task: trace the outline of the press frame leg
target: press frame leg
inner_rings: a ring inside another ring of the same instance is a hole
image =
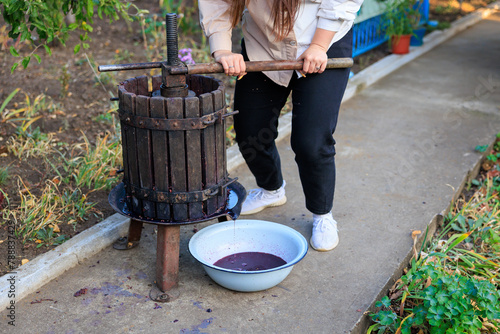
[[[180,245],[180,225],[159,225],[157,235],[156,268],[156,287],[150,291],[150,298],[153,300],[163,302],[168,302],[178,298],[179,294],[178,287],[179,259]]]
[[[113,244],[113,248],[119,250],[126,250],[131,249],[135,247],[139,244],[141,237],[143,222],[132,219],[131,218],[129,226],[128,236],[120,238]]]

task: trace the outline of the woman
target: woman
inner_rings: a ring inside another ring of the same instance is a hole
[[[279,113],[292,91],[293,110],[291,144],[294,152],[306,201],[306,207],[313,215],[311,246],[318,251],[327,251],[336,247],[339,241],[336,222],[331,214],[335,184],[335,142],[332,136],[336,126],[339,108],[349,75],[349,69],[325,70],[327,58],[352,57],[352,24],[363,0],[199,0],[201,24],[208,38],[212,54],[216,61],[222,64],[226,75],[238,76],[235,92],[234,109],[240,111],[234,118],[236,138],[240,151],[254,176],[259,188],[250,191],[242,207],[242,215],[256,213],[267,207],[282,205],[286,202],[284,181],[281,172],[279,155],[275,145]],[[296,60],[304,60],[302,71],[255,72],[246,74],[244,61],[281,60]],[[231,31],[242,20],[243,35],[242,54],[232,53]]]

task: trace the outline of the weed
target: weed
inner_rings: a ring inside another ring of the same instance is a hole
[[[198,16],[196,11],[198,7],[198,1],[194,0],[192,5],[185,5],[186,1],[178,0],[168,0],[164,1],[160,1],[160,6],[163,10],[163,14],[168,13],[178,13],[178,24],[180,32],[184,35],[199,36],[203,36],[198,20]]]
[[[66,239],[53,236],[56,232],[55,227],[57,223],[64,220],[68,221],[73,225],[82,220],[92,211],[95,204],[87,202],[87,195],[83,194],[80,189],[73,189],[67,188],[63,190],[59,189],[60,180],[57,178],[50,180],[46,180],[38,196],[31,190],[20,177],[17,185],[20,201],[20,203],[14,207],[9,205],[1,212],[3,221],[14,221],[16,224],[16,233],[24,243],[28,240],[42,240],[45,245],[57,244]]]
[[[166,13],[183,13],[178,15],[179,43],[180,49],[179,58],[187,57],[181,50],[191,49],[192,56],[187,58],[188,64],[191,60],[194,62],[210,62],[211,58],[209,48],[206,42],[206,38],[202,32],[198,20],[198,16],[196,12],[197,5],[197,1],[192,5],[187,5],[180,1],[169,0],[162,1],[160,5],[163,10],[161,15],[142,16],[140,19],[141,29],[144,50],[149,61],[160,61],[164,59],[167,52],[165,43],[166,35],[164,18]],[[187,36],[198,36],[202,39],[197,42]]]
[[[98,116],[94,117],[94,121],[113,125],[114,123],[115,125],[115,116],[114,118],[115,109],[111,109],[106,112],[107,113],[96,115]]]
[[[41,112],[52,113],[60,110],[60,104],[54,103],[52,99],[44,94],[37,95],[33,100],[25,93],[25,100],[19,104],[21,104],[20,109],[18,103],[13,104],[15,109],[5,109],[5,107],[10,100],[16,95],[19,89],[16,89],[9,95],[0,108],[0,113],[2,113],[2,122],[10,122],[14,123],[19,121],[28,122],[41,113]]]
[[[17,93],[19,92],[20,88],[17,88],[13,91],[12,91],[4,101],[0,107],[0,113],[2,116],[2,121],[4,121],[8,119],[10,114],[7,109],[5,114],[4,111],[4,110],[8,104]]]
[[[53,145],[54,143],[53,133],[46,134],[41,132],[39,126],[30,132],[30,127],[23,123],[24,126],[19,126],[16,130],[16,135],[9,138],[6,146],[9,152],[13,154],[18,158],[42,157],[51,153],[54,151]],[[36,120],[37,118],[31,119]]]
[[[102,138],[97,138],[95,146],[91,145],[86,136],[83,134],[84,143],[75,145],[73,150],[82,152],[80,155],[67,161],[68,168],[71,172],[71,176],[77,187],[87,187],[93,189],[110,189],[118,181],[117,170],[122,163],[122,148],[120,142],[116,141],[109,141],[109,133]]]
[[[34,195],[24,183],[21,178],[19,179],[18,188],[19,189],[20,203],[16,208],[12,209],[4,210],[3,214],[5,220],[11,220],[16,222],[16,232],[20,237],[23,242],[34,237],[39,230],[45,228],[47,225],[56,223],[61,217],[61,210],[56,199],[58,195],[57,186],[48,180],[40,196]]]
[[[234,128],[234,124],[232,124],[226,128],[226,142],[227,146],[233,146],[236,141],[236,134]]]
[[[52,228],[43,228],[39,230],[38,230],[36,234],[36,238],[35,241],[38,245],[37,244],[37,248],[39,248],[43,246],[59,245],[63,243],[70,238],[63,234],[62,235],[58,235],[54,234],[54,229]]]
[[[405,275],[400,279],[403,296],[397,306],[400,310],[399,315],[390,307],[393,302],[387,295],[375,305],[384,309],[371,316],[376,323],[369,328],[368,333],[376,330],[378,333],[397,332],[404,334],[412,334],[412,328],[423,330],[428,325],[431,329],[431,333],[481,333],[481,328],[488,327],[498,329],[500,321],[496,320],[500,318],[500,293],[492,283],[474,278],[470,278],[456,274],[451,274],[438,262],[430,262]],[[411,311],[403,309],[406,303],[411,305]],[[402,317],[403,311],[410,312],[406,316]]]
[[[115,64],[126,63],[130,63],[134,54],[129,52],[127,49],[116,49],[115,52],[113,63]]]
[[[496,165],[487,170],[483,180],[476,180],[471,183],[477,186],[472,196],[462,197],[458,200],[445,218],[442,228],[420,253],[416,252],[410,266],[382,300],[376,303],[380,310],[370,315],[374,323],[367,332],[388,333],[463,333],[500,332],[500,293],[498,289],[500,285],[500,197],[500,171]],[[495,156],[500,148],[500,142],[498,138],[491,155]],[[484,152],[488,146],[480,146],[475,149]]]
[[[480,152],[482,153],[486,151],[488,147],[488,145],[478,145],[475,147],[475,151]]]
[[[374,58],[374,55],[370,53],[367,54],[359,56],[359,65],[361,71],[373,63],[372,59]]]
[[[64,190],[61,195],[60,199],[61,205],[65,208],[65,212],[72,218],[78,218],[83,219],[96,204],[87,202],[87,195],[83,194],[79,188],[77,188],[72,191],[69,189]]]
[[[7,167],[0,167],[0,186],[5,185],[6,183],[9,178],[9,168]]]
[[[69,92],[69,85],[71,77],[71,75],[68,71],[68,66],[66,63],[62,68],[58,80],[60,82],[61,86],[60,96],[63,98],[67,97]]]
[[[85,52],[85,57],[94,75],[94,80],[96,85],[100,84],[104,91],[108,93],[110,96],[114,96],[113,95],[106,87],[106,85],[116,86],[117,84],[116,79],[116,75],[112,72],[106,72],[98,74],[96,70],[98,67],[92,55],[90,58]]]

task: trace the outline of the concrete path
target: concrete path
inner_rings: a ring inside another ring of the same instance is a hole
[[[193,233],[193,224],[181,228],[180,298],[168,304],[156,304],[147,298],[154,277],[155,237],[153,226],[146,226],[140,247],[122,253],[108,248],[65,273],[16,304],[16,328],[8,326],[7,311],[2,311],[0,318],[1,333],[293,333],[362,333],[365,327],[363,315],[407,258],[412,246],[411,230],[424,230],[434,216],[447,208],[454,194],[469,170],[476,164],[480,155],[473,150],[476,145],[491,143],[500,127],[500,16],[495,14],[378,82],[343,105],[337,133],[337,185],[334,214],[339,223],[341,241],[336,251],[321,253],[310,250],[285,281],[270,290],[253,293],[236,293],[220,287],[211,281],[187,251],[187,244]],[[273,221],[293,227],[309,239],[311,227],[310,215],[306,210],[292,153],[286,140],[280,143],[289,202],[284,206],[267,210],[250,218]],[[248,190],[254,183],[247,168],[241,167],[232,172]],[[88,293],[76,298],[73,294],[82,288],[88,288]],[[198,224],[199,229],[207,224]]]

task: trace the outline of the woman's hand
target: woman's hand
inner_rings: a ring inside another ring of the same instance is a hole
[[[220,50],[213,53],[215,61],[219,63],[223,66],[225,74],[229,76],[236,76],[240,77],[246,74],[246,66],[242,55],[225,50]]]
[[[321,73],[325,70],[327,63],[328,57],[326,52],[327,50],[321,46],[316,44],[311,44],[298,59],[300,60],[304,59],[303,67],[301,73]]]

